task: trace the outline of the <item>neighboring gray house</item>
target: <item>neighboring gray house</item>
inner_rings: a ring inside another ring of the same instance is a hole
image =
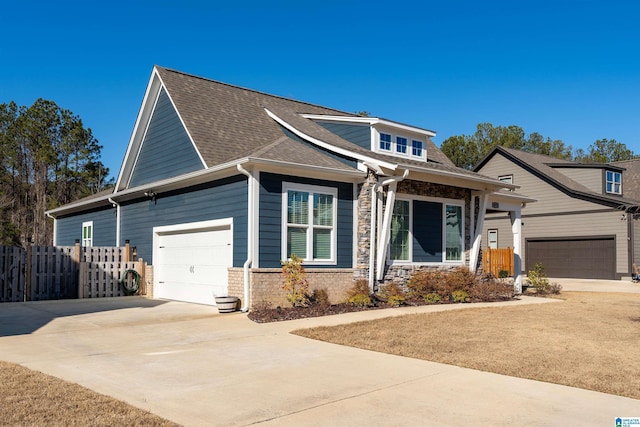
[[[457,167],[431,142],[432,131],[380,118],[366,117],[254,91],[155,66],[114,189],[49,211],[54,220],[54,245],[69,245],[79,238],[83,245],[122,245],[128,239],[140,257],[153,264],[153,297],[213,304],[212,294],[230,294],[242,297],[244,308],[263,301],[284,303],[280,263],[294,253],[303,259],[312,287],[326,287],[332,300],[339,300],[357,277],[367,279],[373,289],[385,281],[401,281],[418,268],[475,266],[480,242],[474,225],[481,222],[487,202],[494,196],[504,201],[503,207],[511,212],[518,229],[520,200],[515,194],[492,194],[499,189],[516,187]]]
[[[640,160],[602,164],[583,164],[501,147],[497,147],[484,158],[474,169],[478,173],[517,185],[523,193],[538,201],[522,210],[522,234],[525,271],[532,268],[538,262],[542,262],[549,277],[589,278],[594,279],[617,279],[630,276],[633,262],[640,258],[640,225],[636,214],[640,197],[638,185],[640,174]],[[511,246],[510,226],[501,213],[487,213],[483,229],[483,246],[504,247]]]

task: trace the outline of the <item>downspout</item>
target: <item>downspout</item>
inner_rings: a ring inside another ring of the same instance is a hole
[[[121,207],[119,203],[118,203],[110,197],[109,196],[108,201],[113,204],[112,205],[116,207],[116,237],[115,246],[120,246],[121,230],[121,225],[120,227],[121,219]]]
[[[387,196],[386,204],[384,208],[384,215],[382,227],[380,235],[377,257],[377,262],[376,279],[379,281],[383,279],[384,269],[384,265],[387,253],[387,248],[389,243],[390,235],[391,218],[393,210],[393,206],[395,201],[395,195],[398,183],[406,178],[410,171],[406,169],[402,176],[391,177],[379,184],[378,191],[381,191],[385,185],[389,185]]]
[[[243,168],[239,163],[236,170],[248,177],[248,189],[247,193],[248,197],[247,240],[247,258],[243,265],[243,276],[244,292],[242,312],[247,312],[249,309],[250,287],[250,279],[249,270],[253,263],[254,241],[254,228],[255,212],[254,207],[255,179],[252,173]]]
[[[53,231],[52,242],[53,246],[56,246],[57,242],[56,243],[57,237],[57,221],[56,217],[52,216],[49,212],[45,212],[46,216],[52,219],[53,219]]]

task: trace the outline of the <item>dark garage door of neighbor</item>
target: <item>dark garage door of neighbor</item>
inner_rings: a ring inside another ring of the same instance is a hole
[[[615,279],[615,241],[613,237],[608,237],[592,238],[563,238],[559,239],[543,238],[526,239],[526,270],[532,269],[536,263],[541,262],[545,269],[545,274],[549,277],[600,279]]]

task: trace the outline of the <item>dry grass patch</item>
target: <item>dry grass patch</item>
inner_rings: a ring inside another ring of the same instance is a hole
[[[143,410],[69,382],[14,364],[0,361],[0,425],[33,426],[155,426],[176,426],[176,424]]]
[[[478,308],[387,318],[366,322],[296,331],[298,335],[339,344],[502,374],[560,384],[640,399],[640,297],[635,294],[571,292],[564,292],[560,297],[566,301],[561,303],[489,308]]]

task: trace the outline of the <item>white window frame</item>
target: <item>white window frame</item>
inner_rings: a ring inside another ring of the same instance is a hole
[[[338,191],[335,187],[308,185],[289,182],[282,182],[282,212],[281,217],[282,224],[281,243],[281,260],[288,260],[287,233],[289,225],[288,220],[288,191],[297,191],[309,193],[309,208],[307,230],[307,256],[303,260],[305,265],[337,265],[337,219]],[[329,229],[329,226],[321,226],[313,225],[313,195],[320,194],[333,196],[333,200],[332,213],[333,223],[331,227],[331,255],[329,259],[313,259],[313,228]],[[296,227],[300,226],[296,224]]]
[[[93,221],[86,221],[82,223],[81,244],[82,247],[89,247],[93,246],[93,238],[94,232]],[[86,236],[85,230],[89,230],[89,235],[87,238]]]
[[[498,176],[498,180],[505,183],[512,184],[513,184],[513,175],[511,174],[507,174],[509,175],[502,175]]]
[[[498,247],[498,229],[490,229],[488,230],[487,239],[487,247],[493,249],[497,249]],[[494,235],[496,240],[492,240],[492,235]],[[495,243],[495,247],[492,246],[493,243]]]
[[[402,158],[409,158],[418,160],[426,160],[427,154],[427,147],[426,140],[420,137],[410,136],[410,134],[398,133],[394,133],[393,131],[381,130],[376,129],[375,138],[374,151],[377,152],[393,155]],[[388,150],[381,147],[381,134],[390,135],[390,146]],[[403,138],[407,141],[405,153],[398,151],[398,138]],[[420,155],[413,155],[413,141],[420,142],[422,145]]]
[[[391,244],[390,240],[387,250],[387,262],[392,265],[423,265],[427,266],[432,265],[464,265],[466,257],[465,232],[466,228],[465,220],[466,204],[465,200],[460,199],[438,198],[423,196],[410,196],[402,194],[396,194],[396,201],[404,200],[409,202],[409,260],[391,260]],[[442,205],[441,216],[442,224],[442,239],[441,243],[442,255],[441,261],[433,262],[413,262],[413,234],[414,224],[413,203],[415,200],[439,203]],[[446,252],[446,206],[457,206],[461,207],[462,215],[462,233],[461,238],[462,242],[461,255],[461,260],[446,260],[447,253]]]
[[[622,195],[622,173],[620,172],[609,170],[605,170],[605,192],[608,194]],[[619,183],[614,182],[617,175],[619,178]],[[615,191],[615,186],[618,185],[618,191]],[[609,174],[611,174],[611,181],[609,178]],[[611,184],[611,191],[608,189]]]
[[[411,141],[411,151],[410,153],[411,157],[421,158],[423,157],[422,153],[426,150],[425,143],[425,142],[419,139],[412,138]],[[414,154],[414,150],[416,150],[416,148],[413,143],[420,143],[420,154]]]

